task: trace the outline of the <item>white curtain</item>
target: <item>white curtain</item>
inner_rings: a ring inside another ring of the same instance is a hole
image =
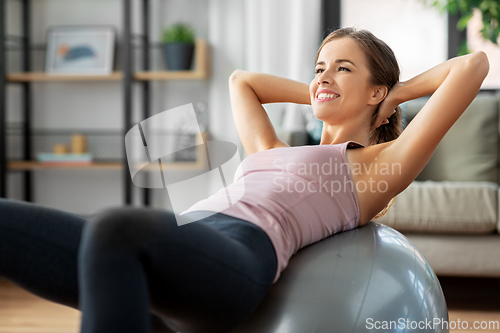
[[[285,77],[307,83],[311,81],[314,76],[314,59],[321,40],[321,0],[244,0],[244,62],[246,70],[258,72],[262,72]],[[264,105],[274,125],[290,132],[305,132],[308,115],[312,117],[312,109],[308,106],[286,103]]]
[[[234,70],[239,68],[251,71],[264,72],[294,79],[309,83],[314,75],[314,57],[320,42],[320,0],[208,0],[208,39],[210,47],[211,65],[211,75],[209,81],[208,102],[210,141],[228,141],[237,144],[242,160],[246,155],[238,136],[232,116],[228,84],[229,77]],[[300,131],[304,130],[304,115],[297,108],[288,107],[286,120],[287,128],[298,127]],[[282,116],[286,104],[270,104],[265,106],[274,125],[279,130]],[[219,189],[217,184],[210,184],[207,194]],[[304,113],[312,118],[312,110]]]

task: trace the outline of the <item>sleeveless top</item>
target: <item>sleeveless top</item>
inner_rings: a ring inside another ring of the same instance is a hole
[[[301,248],[339,232],[349,230],[358,227],[360,215],[357,196],[346,157],[346,148],[365,146],[355,141],[348,141],[343,143],[330,145],[312,145],[274,148],[252,154],[244,159],[236,170],[233,183],[205,199],[199,201],[179,215],[195,211],[203,211],[218,212],[256,224],[268,235],[275,249],[277,260],[277,270],[273,283],[277,281],[281,273],[286,267],[291,256]],[[229,199],[242,196],[239,201]]]

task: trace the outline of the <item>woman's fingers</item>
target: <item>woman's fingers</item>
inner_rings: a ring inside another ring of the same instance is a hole
[[[389,123],[389,119],[396,111],[394,108],[392,112],[387,117],[387,112],[385,112],[382,109],[382,104],[380,109],[373,126],[371,130],[373,130],[377,128],[382,125],[388,124]]]
[[[376,129],[381,125],[387,124],[389,122],[388,119],[396,112],[396,108],[399,104],[398,100],[395,95],[398,88],[396,84],[389,92],[385,99],[380,103],[376,118],[373,125],[372,130]]]

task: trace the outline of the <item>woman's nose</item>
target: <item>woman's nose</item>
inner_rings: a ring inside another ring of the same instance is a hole
[[[324,83],[329,84],[331,83],[331,80],[325,77],[320,77],[317,82],[318,85],[320,85]]]
[[[331,82],[331,78],[329,78],[323,71],[318,77],[317,83],[318,85],[325,84],[330,84]]]

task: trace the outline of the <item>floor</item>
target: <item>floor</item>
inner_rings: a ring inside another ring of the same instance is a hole
[[[500,333],[500,278],[468,278],[446,277],[439,277],[440,283],[446,298],[449,315],[449,322],[453,321],[457,324],[460,322],[462,329],[453,329],[449,332],[489,333],[494,332]],[[496,324],[496,330],[491,325],[489,329],[483,328],[473,329],[474,320],[486,327],[489,321],[493,321],[492,325]],[[465,320],[467,324],[463,323]]]
[[[76,310],[40,299],[7,282],[0,280],[0,333],[74,333],[78,332],[80,317],[80,312]],[[500,332],[500,329],[472,329],[474,321],[487,321],[482,325],[487,325],[489,321],[495,321],[500,326],[500,279],[478,278],[463,278],[441,277],[439,279],[447,301],[449,313],[449,321],[460,322],[461,328],[466,328],[462,325],[468,325],[468,329],[451,329],[452,333],[460,332],[481,333]]]
[[[79,331],[80,312],[71,308],[47,301],[33,295],[5,281],[0,280],[0,333],[75,333]]]

